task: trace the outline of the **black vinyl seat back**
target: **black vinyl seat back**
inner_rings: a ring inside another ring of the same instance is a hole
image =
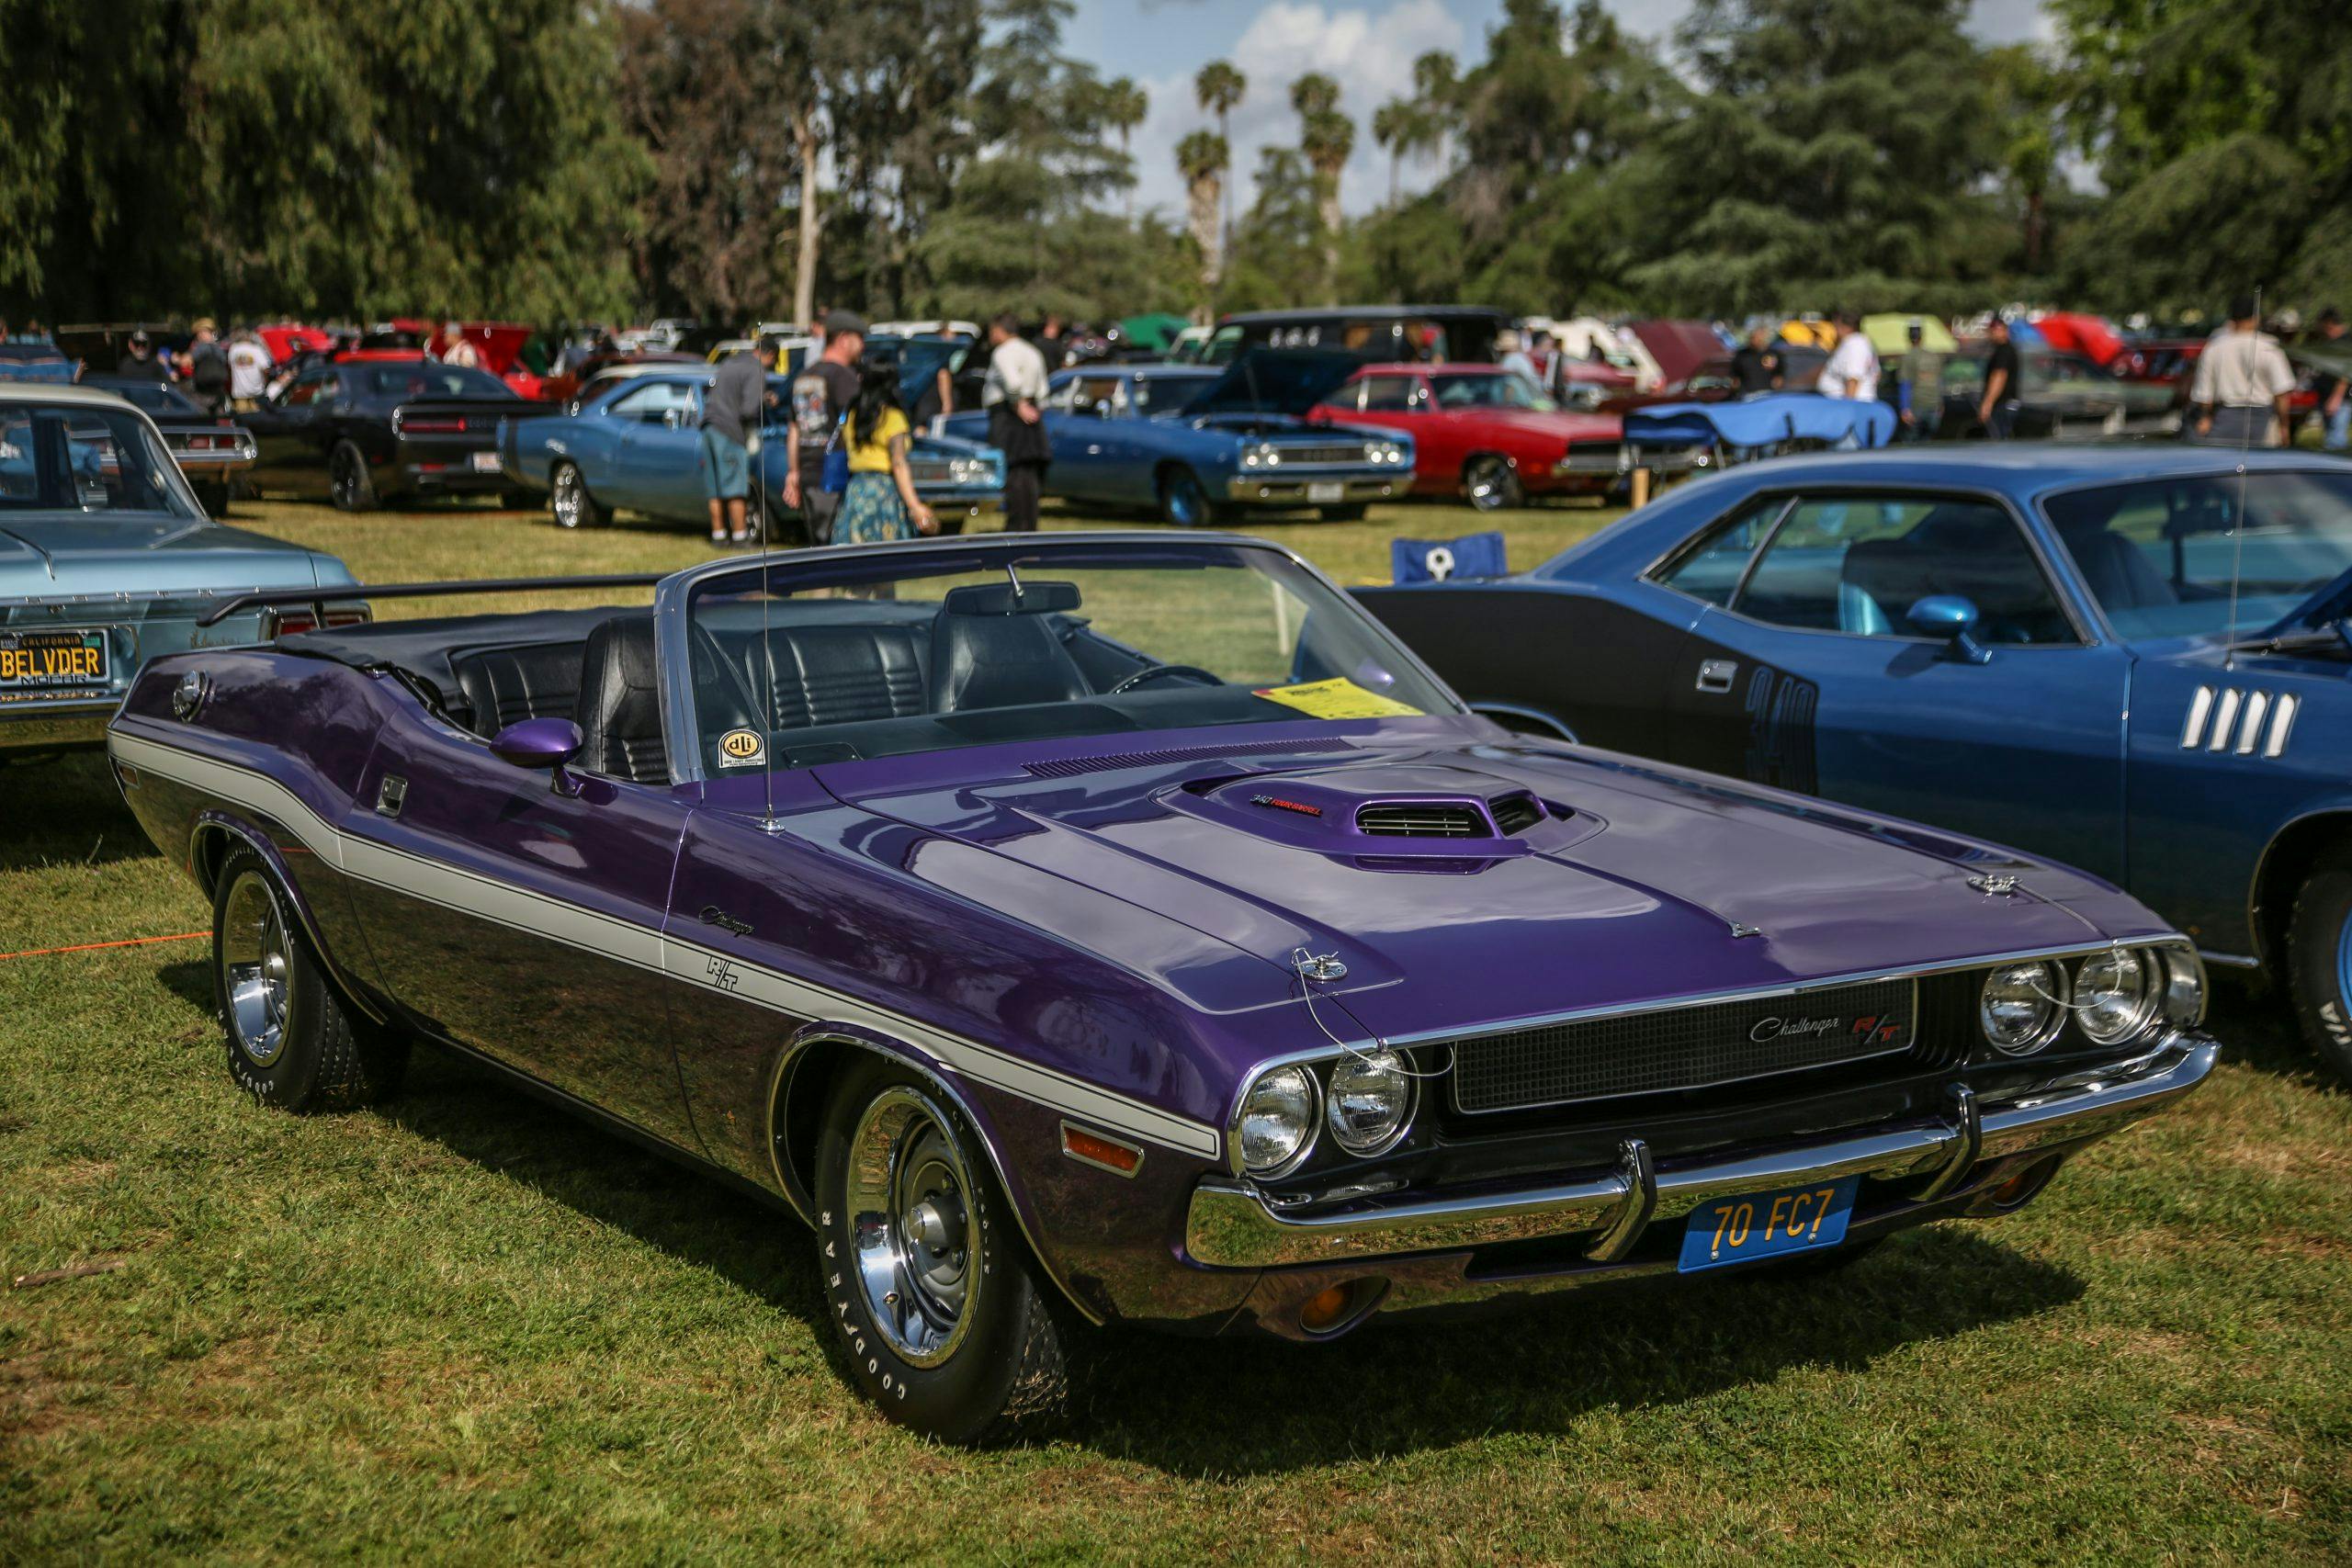
[[[471,728],[486,739],[511,724],[541,717],[574,718],[583,668],[584,642],[568,641],[480,650],[451,660],[458,684],[467,705]]]
[[[1985,641],[2003,644],[2046,644],[2074,641],[2073,630],[2031,552],[2014,524],[1998,508],[1972,502],[1941,506],[1902,538],[1858,540],[1844,551],[1840,577],[1840,629],[1874,635],[1906,635],[1908,609],[1920,599],[1939,594],[1967,597],[1981,613],[1976,634]]]
[[[780,626],[746,645],[742,680],[756,704],[769,710],[771,728],[779,731],[914,716],[928,712],[928,678],[931,649],[927,628],[916,624],[885,623]],[[767,650],[763,669],[760,649]]]
[[[933,625],[931,638],[932,712],[943,713],[1067,701],[1091,695],[1093,690],[1060,638],[1060,625],[1052,613],[1076,608],[1076,592],[1069,584],[1039,583],[1016,595],[1004,584],[965,585],[948,591]]]
[[[642,784],[667,784],[668,769],[659,693],[654,620],[649,612],[613,616],[594,628],[586,640],[576,717],[584,737],[578,765],[590,772]]]

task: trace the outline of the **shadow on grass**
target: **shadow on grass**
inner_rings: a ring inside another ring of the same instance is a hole
[[[2280,987],[2264,985],[2243,974],[2215,974],[2206,1029],[2224,1044],[2224,1060],[2317,1090],[2342,1090],[2344,1085],[2326,1068],[2304,1035],[2291,1004]]]
[[[1082,1347],[1081,1416],[1067,1437],[1080,1446],[1189,1477],[1281,1472],[1340,1459],[1417,1452],[1500,1431],[1555,1434],[1590,1410],[1675,1404],[1809,1366],[1860,1371],[1907,1346],[2046,1311],[2077,1298],[2083,1289],[2073,1274],[2017,1254],[1975,1229],[1951,1224],[1901,1235],[1855,1267],[1826,1279],[1758,1277],[1634,1282],[1463,1323],[1370,1327],[1329,1345],[1186,1339],[1124,1330],[1091,1336]],[[792,1217],[522,1094],[473,1066],[434,1050],[419,1050],[407,1092],[384,1111],[401,1125],[689,1264],[707,1269],[805,1323],[837,1370],[841,1359],[817,1283],[808,1235]]]
[[[8,831],[0,835],[0,874],[62,864],[104,864],[154,856],[157,852],[123,801],[102,752],[72,752],[43,761],[12,762],[0,769],[0,793],[6,798]]]

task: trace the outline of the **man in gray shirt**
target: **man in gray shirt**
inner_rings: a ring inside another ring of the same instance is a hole
[[[705,395],[701,465],[709,510],[712,543],[748,543],[746,514],[752,451],[764,408],[772,401],[765,380],[776,359],[776,344],[769,339],[722,362]]]

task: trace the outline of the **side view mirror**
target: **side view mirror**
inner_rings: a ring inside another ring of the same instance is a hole
[[[665,428],[674,430],[680,428],[684,422],[684,411],[674,407],[662,410],[661,416],[661,422]]]
[[[546,717],[520,721],[499,730],[490,743],[492,753],[502,761],[519,768],[549,771],[555,792],[569,797],[579,794],[579,785],[566,771],[566,765],[574,760],[585,742],[583,734],[577,723],[566,718]]]
[[[1920,598],[1906,613],[1906,621],[1919,636],[1948,640],[1952,657],[1973,663],[1989,662],[1990,651],[1973,634],[1980,615],[1977,607],[1965,596],[1939,594]]]
[[[1096,418],[1108,419],[1112,416],[1112,404],[1108,399],[1097,400],[1091,407]]]

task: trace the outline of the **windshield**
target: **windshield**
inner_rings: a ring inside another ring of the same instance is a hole
[[[1486,375],[1444,375],[1434,378],[1435,401],[1439,409],[1500,408],[1540,410],[1553,406],[1521,378],[1510,372]]]
[[[369,368],[366,373],[370,394],[377,397],[418,398],[429,397],[514,398],[515,394],[494,376],[469,367],[419,362]]]
[[[1136,378],[1132,384],[1133,404],[1138,412],[1168,412],[1180,411],[1195,400],[1219,378],[1215,373],[1204,372],[1197,374],[1172,375],[1169,374]]]
[[[2225,475],[2138,481],[2047,497],[2042,507],[2117,633],[2126,638],[2250,632],[2273,625],[2352,567],[2352,472],[2271,473],[2250,474],[2243,481],[2245,527],[2239,528],[2241,479]],[[2235,615],[2232,614],[2233,567],[2236,571]]]
[[[198,519],[203,516],[181,482],[175,464],[141,419],[127,410],[117,408],[0,403],[0,512],[77,512],[88,513],[152,513]]]
[[[1161,729],[1463,711],[1351,603],[1280,553],[1263,547],[1099,543],[1026,549],[885,550],[767,567],[749,566],[711,578],[695,589],[689,606],[699,759],[710,775],[1091,734],[1144,736]]]

